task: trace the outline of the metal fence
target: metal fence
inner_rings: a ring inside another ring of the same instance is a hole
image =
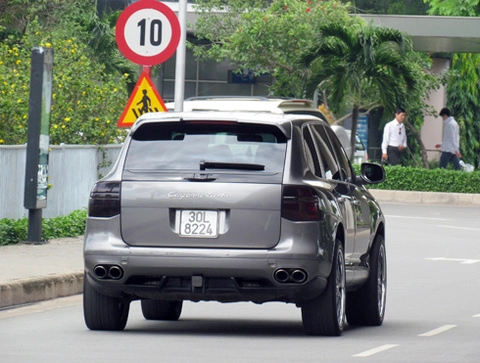
[[[96,146],[92,145],[59,145],[61,146],[50,146],[49,159],[48,182],[51,186],[47,193],[47,207],[43,209],[42,216],[48,218],[67,215],[75,210],[87,208],[89,194],[92,186],[100,177],[106,174],[117,157],[120,151],[121,145]],[[25,179],[26,145],[17,146],[0,146],[0,218],[19,219],[28,216],[28,210],[24,208],[24,191]]]

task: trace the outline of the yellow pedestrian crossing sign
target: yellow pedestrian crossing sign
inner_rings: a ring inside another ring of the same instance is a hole
[[[166,112],[167,109],[163,101],[147,73],[143,71],[140,77],[118,122],[118,127],[131,127],[138,117],[148,112]]]

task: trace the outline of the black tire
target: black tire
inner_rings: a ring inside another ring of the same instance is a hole
[[[342,334],[345,324],[346,286],[346,279],[345,262],[343,245],[337,239],[335,247],[332,268],[328,281],[326,289],[321,295],[301,305],[303,327],[306,334],[311,335],[338,336]]]
[[[125,328],[127,321],[129,312],[130,302],[104,295],[96,291],[89,283],[85,273],[84,278],[83,305],[85,325],[91,330],[96,330],[119,331]]]
[[[181,314],[183,303],[183,301],[173,301],[151,300],[141,300],[141,306],[143,315],[145,319],[150,320],[159,320],[174,321],[178,320]]]
[[[384,238],[378,234],[374,240],[370,256],[370,272],[369,277],[364,286],[357,291],[349,293],[347,297],[347,320],[350,325],[378,326],[383,323],[385,312],[387,285],[387,271],[386,252]]]

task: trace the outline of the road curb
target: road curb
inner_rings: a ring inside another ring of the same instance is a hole
[[[402,203],[425,204],[438,204],[449,205],[472,206],[480,206],[480,194],[454,193],[427,192],[405,191],[389,190],[369,189],[370,193],[374,196],[377,201],[382,202],[395,202]]]
[[[83,289],[83,271],[73,272],[74,273],[56,274],[50,275],[20,280],[16,280],[4,283],[0,283],[0,308],[8,307],[58,298],[82,293]]]

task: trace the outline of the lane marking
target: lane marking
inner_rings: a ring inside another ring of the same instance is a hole
[[[480,314],[475,314],[477,315],[473,315],[473,318],[480,318]]]
[[[460,262],[460,264],[472,264],[480,262],[480,260],[476,259],[465,259],[449,258],[441,257],[438,257],[434,258],[426,258],[426,260],[437,261],[445,261]]]
[[[480,231],[480,228],[464,227],[457,226],[441,225],[437,225],[437,227],[449,228],[456,229],[466,230],[475,231]]]
[[[437,335],[447,331],[453,328],[457,327],[457,325],[445,325],[435,329],[434,329],[428,332],[421,334],[417,335],[420,336],[425,337],[429,337]]]
[[[394,348],[398,346],[398,344],[386,344],[372,349],[353,355],[353,357],[368,357],[381,352]]]
[[[423,220],[442,221],[448,221],[452,219],[441,218],[425,217],[406,216],[402,215],[385,215],[385,217],[392,218],[397,218],[414,219]]]

